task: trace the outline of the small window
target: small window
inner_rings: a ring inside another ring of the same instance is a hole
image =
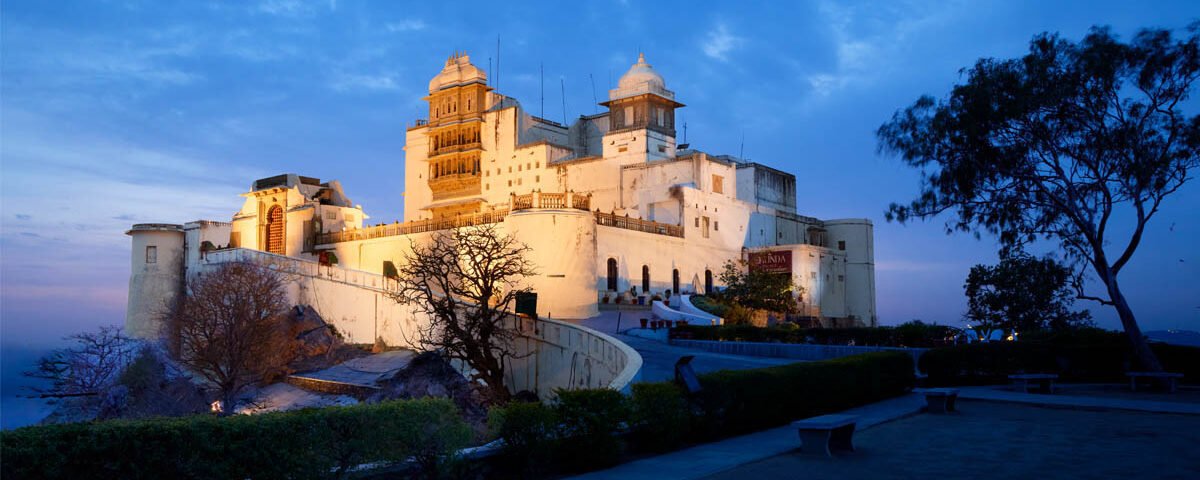
[[[526,168],[527,170],[532,168],[531,165],[531,163],[527,163],[526,166]]]
[[[508,180],[508,186],[511,187],[512,187],[512,180]]]
[[[523,184],[522,180],[524,179],[518,178],[517,183],[518,185],[522,185]]]
[[[522,171],[522,166],[520,165],[517,166],[517,170],[518,172]]]
[[[719,221],[714,221],[714,231],[719,231]]]
[[[535,182],[541,183],[540,182],[540,175],[536,175],[538,176],[535,176]]]
[[[845,279],[844,275],[838,275],[838,281],[840,282],[844,282]]]
[[[838,249],[843,251],[846,250],[846,245],[845,241],[841,240],[839,241],[838,242]]]
[[[812,279],[816,279],[817,277],[817,272],[813,271],[814,272],[810,272],[810,276]]]
[[[723,194],[723,177],[719,175],[712,175],[712,192],[714,193]]]
[[[512,166],[509,166],[508,169],[508,173],[512,173]]]
[[[485,190],[490,190],[490,184],[485,184]]]
[[[625,146],[621,146],[619,147],[618,148],[618,152],[627,152],[628,150],[629,149]]]
[[[349,214],[349,213],[344,215],[344,220],[351,223],[355,222],[355,215],[353,214]]]
[[[658,151],[661,153],[665,153],[667,149],[668,148],[664,145],[659,145],[658,147]]]
[[[324,215],[325,219],[330,220],[335,220],[337,215],[336,216],[336,211],[332,210],[327,210]]]
[[[700,221],[699,217],[697,217],[693,220],[695,220],[695,227],[699,228]]]
[[[145,259],[145,263],[150,264],[157,263],[157,250],[156,246],[146,246]]]
[[[536,167],[534,168],[540,168],[540,160],[539,162],[535,162],[534,166]]]

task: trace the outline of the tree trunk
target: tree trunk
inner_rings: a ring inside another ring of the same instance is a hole
[[[1109,271],[1099,271],[1101,279],[1106,284],[1110,298],[1119,315],[1120,320],[1130,342],[1137,363],[1144,371],[1159,372],[1163,370],[1161,365],[1145,338],[1127,301],[1121,292],[1116,279]]]

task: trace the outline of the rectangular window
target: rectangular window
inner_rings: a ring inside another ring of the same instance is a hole
[[[695,220],[695,227],[697,227],[697,229],[700,225],[699,224],[700,220],[699,217],[696,217]]]
[[[842,240],[838,241],[838,249],[843,251],[846,249],[846,245],[845,241],[840,241]]]
[[[843,282],[844,280],[844,275],[838,275],[838,280],[839,282]]]
[[[353,214],[349,214],[349,213],[344,215],[344,221],[352,223],[356,222],[355,221],[355,215]]]
[[[658,151],[661,153],[665,153],[667,149],[668,148],[664,145],[659,145],[658,147]]]
[[[511,187],[512,187],[512,180],[508,180],[508,186]]]
[[[705,238],[709,238],[709,231],[710,221],[709,217],[704,216],[706,217],[702,217],[702,236]]]
[[[713,193],[723,194],[723,176],[713,174],[712,177],[712,189]]]
[[[618,152],[627,152],[628,148],[625,146],[622,146],[618,147]]]
[[[657,118],[657,126],[665,126],[665,110],[662,108],[656,108]]]
[[[719,221],[714,221],[713,223],[714,227],[714,231],[719,231]]]
[[[538,176],[535,176],[535,182],[539,182],[540,184],[540,175],[536,175]]]
[[[816,279],[817,277],[817,272],[813,271],[814,272],[810,272],[810,275],[811,279]]]
[[[330,220],[336,220],[337,215],[335,210],[326,210],[324,215],[325,219]]]
[[[634,114],[632,106],[626,106],[624,109],[624,113],[623,126],[629,126],[633,125],[633,118]]]
[[[150,264],[157,263],[157,251],[156,246],[146,246],[145,257],[145,263]]]

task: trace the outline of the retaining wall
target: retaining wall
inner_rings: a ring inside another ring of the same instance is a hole
[[[751,356],[782,358],[810,361],[818,361],[880,351],[901,351],[909,353],[913,356],[915,366],[918,358],[930,349],[919,348],[825,345],[753,342],[719,341],[672,339],[670,344],[682,347],[700,349],[716,353]]]

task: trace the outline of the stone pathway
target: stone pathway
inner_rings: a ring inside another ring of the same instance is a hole
[[[1029,404],[1043,406],[1084,408],[1112,410],[1124,410],[1157,413],[1170,413],[1192,415],[1200,415],[1200,403],[1169,400],[1159,400],[1163,394],[1145,393],[1145,399],[1122,397],[1084,396],[1065,394],[1042,394],[1014,391],[1002,386],[980,386],[978,387],[960,387],[959,398],[1001,402]]]
[[[628,463],[609,469],[574,477],[578,479],[604,479],[609,478],[632,479],[692,479],[714,474],[752,462],[792,451],[799,447],[800,441],[796,430],[788,425],[751,434],[727,439]],[[906,395],[840,412],[861,416],[856,431],[860,431],[886,422],[918,413],[924,404],[923,396],[914,394]]]
[[[338,365],[319,371],[292,375],[292,377],[312,379],[329,382],[335,382],[361,386],[374,386],[377,380],[408,365],[415,352],[408,350],[393,350],[350,360]]]
[[[714,353],[702,350],[679,347],[660,341],[637,337],[623,333],[640,326],[639,318],[649,318],[649,312],[630,312],[602,311],[598,316],[582,320],[562,320],[584,326],[612,336],[633,348],[641,354],[643,361],[641,381],[646,382],[668,381],[674,379],[674,364],[681,356],[692,355],[696,357],[691,364],[697,373],[703,373],[720,370],[752,369],[794,363],[795,360],[778,358],[756,357]],[[618,333],[618,314],[620,314],[620,324]]]

